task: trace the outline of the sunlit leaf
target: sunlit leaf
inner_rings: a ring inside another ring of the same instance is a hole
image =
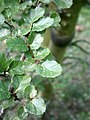
[[[5,19],[5,18],[1,13],[0,16],[0,25],[2,25],[4,23]]]
[[[43,17],[43,16],[45,12],[44,8],[40,7],[36,7],[36,8],[31,10],[30,15],[30,23],[32,23],[36,21],[40,18]]]
[[[5,28],[2,28],[0,31],[0,38],[4,37],[10,34],[11,33],[9,29]]]
[[[32,30],[35,31],[41,31],[45,30],[45,29],[50,27],[54,22],[54,19],[49,17],[45,17],[47,18],[43,18],[36,23],[33,24],[33,26]]]
[[[17,91],[19,90],[23,90],[30,84],[31,78],[31,77],[27,75],[23,75],[21,76],[15,76],[13,79],[13,83],[12,83],[15,89],[16,87]]]
[[[27,102],[26,106],[26,110],[27,109],[29,113],[37,115],[41,115],[45,112],[46,108],[46,106],[43,99],[39,98],[37,98],[33,99],[31,102]]]
[[[34,86],[32,85],[30,85],[26,87],[24,93],[24,97],[28,99],[29,99],[32,98],[30,99],[34,98],[37,94],[37,92]]]
[[[44,59],[48,54],[49,56],[50,50],[47,48],[43,48],[45,49],[41,49],[37,51],[34,53],[35,59],[39,60]]]
[[[73,3],[73,0],[54,0],[54,1],[58,7],[58,8],[62,9],[60,8],[70,8]]]
[[[48,4],[53,0],[39,0],[44,3]]]
[[[60,75],[61,74],[62,68],[60,65],[60,63],[59,65],[56,61],[52,60],[53,61],[46,60],[46,61],[42,63],[42,64],[37,67],[37,70],[38,74],[39,74],[44,77],[48,77],[53,78]]]
[[[32,50],[36,50],[40,47],[42,42],[43,42],[43,36],[42,38],[41,34],[37,34],[34,40],[33,41],[32,45],[31,43],[31,48]]]

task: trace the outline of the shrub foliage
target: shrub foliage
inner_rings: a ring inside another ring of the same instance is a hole
[[[16,115],[13,117],[9,119],[14,120],[18,120],[23,118],[23,120],[28,113],[29,113],[37,115],[40,115],[44,113],[46,109],[46,106],[43,99],[39,96],[35,87],[31,82],[34,75],[35,74],[37,74],[43,77],[52,78],[56,77],[60,75],[62,70],[61,66],[53,59],[49,49],[45,47],[41,47],[44,39],[44,34],[47,28],[52,27],[59,27],[60,19],[60,17],[56,10],[60,10],[64,8],[69,8],[72,4],[72,0],[19,0],[0,0],[0,41],[5,42],[6,44],[6,48],[4,52],[0,52],[0,75],[2,79],[0,79],[0,108],[2,108],[2,110],[10,108],[12,105],[17,103],[17,101],[21,103],[18,106]]]

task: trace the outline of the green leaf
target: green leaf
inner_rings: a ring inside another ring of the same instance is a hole
[[[30,85],[30,97],[31,99],[35,97],[37,94],[37,92],[34,86],[32,85]]]
[[[53,0],[40,0],[42,3],[48,4]]]
[[[1,13],[0,16],[0,25],[2,25],[4,23],[5,19],[5,18]]]
[[[36,32],[41,31],[42,31],[46,29],[47,28],[48,28],[54,23],[54,19],[49,17],[45,17],[47,18],[43,18],[37,22],[33,24],[33,28],[31,29],[34,31],[38,31]]]
[[[19,88],[18,86],[18,90],[23,90],[30,84],[31,78],[30,76],[24,76],[20,83]]]
[[[24,107],[19,107],[18,112],[18,117],[21,118],[23,117],[24,109]]]
[[[31,78],[31,77],[27,75],[23,75],[21,76],[15,76],[13,79],[13,83],[11,84],[15,87],[14,88],[18,89],[16,91],[22,90],[22,91],[30,84]]]
[[[49,55],[50,51],[48,48],[44,48],[43,50],[43,48],[39,50],[34,52],[34,56],[36,60],[40,60],[45,58],[45,57]]]
[[[25,119],[27,117],[28,113],[26,113],[24,107],[19,107],[18,111],[17,112],[18,116],[20,119],[21,120],[22,118]]]
[[[24,2],[20,5],[20,10],[24,10],[28,7],[27,6],[31,7],[33,3],[32,2],[31,0],[28,0]]]
[[[18,67],[19,61],[17,60],[12,60],[9,66],[9,69],[12,69],[16,67],[17,65]]]
[[[25,66],[24,67],[26,73],[30,73],[30,72],[35,70],[37,66],[36,63],[29,63]]]
[[[23,67],[23,63],[24,62],[20,61],[19,60],[18,65],[12,66],[14,68],[10,69],[10,71],[9,72],[11,76],[17,75],[21,75],[25,74],[25,69]]]
[[[11,118],[9,119],[11,120],[21,120],[17,117],[13,117]]]
[[[61,68],[60,63],[59,65],[56,61],[52,60],[52,61],[47,60],[40,65],[38,65],[37,69],[37,73],[44,77],[47,77],[54,78],[60,75],[62,70],[62,66]]]
[[[26,87],[24,93],[24,97],[28,99],[31,99],[29,98],[33,99],[37,94],[37,92],[34,86],[32,85],[30,85]]]
[[[10,14],[9,12],[10,16],[11,17],[13,17],[11,18],[15,17],[15,16],[19,11],[20,6],[19,2],[18,4],[19,0],[4,0],[5,6],[5,7],[10,9]]]
[[[4,82],[0,81],[0,101],[5,100],[10,98],[10,94],[8,90],[8,88]]]
[[[0,72],[3,72],[7,70],[5,69],[7,69],[9,65],[9,61],[8,61],[3,53],[0,53]]]
[[[50,17],[55,19],[54,20],[53,26],[55,27],[59,27],[60,26],[59,22],[60,24],[61,19],[59,14],[55,12],[53,12],[50,16]]]
[[[12,105],[13,105],[13,100],[14,99],[10,98],[7,100],[3,100],[1,104],[1,106],[3,109],[7,109],[8,108]]]
[[[2,10],[3,12],[4,6],[5,8],[4,4],[4,0],[0,0],[0,14]]]
[[[31,31],[28,38],[28,43],[31,44],[35,38],[36,35],[35,32],[33,32]]]
[[[19,86],[21,81],[23,78],[23,76],[15,76],[14,75],[12,84],[15,89],[18,89]]]
[[[30,15],[30,23],[32,23],[36,21],[40,18],[43,17],[43,16],[45,12],[44,8],[40,7],[36,7],[36,8],[31,10]]]
[[[15,51],[23,52],[28,51],[28,47],[26,46],[25,41],[21,38],[11,38],[7,40],[7,46],[10,50]]]
[[[37,34],[34,40],[33,41],[32,45],[31,43],[31,48],[32,50],[36,50],[40,47],[42,42],[43,42],[43,36],[42,38],[41,34]]]
[[[27,102],[26,106],[26,110],[27,109],[29,113],[37,115],[41,115],[45,112],[46,108],[46,106],[43,99],[39,98],[37,98],[33,99],[31,102]]]
[[[73,3],[73,0],[54,0],[54,1],[57,6],[57,7],[61,9],[61,8],[65,9],[63,8],[70,8]]]
[[[5,1],[5,5],[11,7],[13,6],[13,8],[15,4],[16,5],[17,4],[19,0],[13,0],[15,1],[9,0],[3,0]]]
[[[18,35],[24,35],[28,34],[31,30],[31,28],[30,24],[24,24],[18,28]]]
[[[7,18],[11,18],[11,9],[10,8],[6,8],[4,11],[4,16]]]
[[[32,58],[30,58],[25,61],[24,62],[23,68],[25,71],[25,73],[30,73],[30,72],[35,70],[37,66],[37,64],[36,64],[34,59]]]
[[[11,33],[9,29],[5,28],[2,28],[0,31],[0,38],[4,37],[10,34]]]

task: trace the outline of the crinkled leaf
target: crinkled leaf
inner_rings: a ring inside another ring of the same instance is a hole
[[[4,23],[5,19],[5,18],[1,13],[0,16],[0,25],[2,25]]]
[[[30,97],[31,99],[35,97],[37,94],[37,92],[34,86],[32,85],[30,85]]]
[[[45,29],[50,27],[54,22],[54,19],[49,17],[45,17],[47,18],[43,18],[36,23],[33,24],[33,26],[32,30],[35,31],[41,31],[45,30]]]
[[[21,120],[22,118],[25,119],[27,117],[28,113],[26,113],[24,107],[19,107],[18,111],[17,112],[18,116],[20,119]]]
[[[26,46],[25,41],[21,38],[11,38],[7,40],[7,46],[10,50],[15,51],[23,52],[28,51],[28,47]]]
[[[54,0],[54,1],[57,6],[57,7],[61,9],[62,8],[70,8],[73,3],[73,0]]]
[[[9,98],[10,98],[10,94],[8,88],[4,82],[0,81],[0,101],[5,100]]]
[[[19,63],[19,61],[17,60],[12,60],[9,66],[9,69],[12,69],[16,67]]]
[[[11,33],[9,29],[5,28],[2,28],[0,31],[0,38],[4,37],[10,34]]]
[[[11,98],[7,99],[9,100],[3,100],[1,104],[1,107],[5,109],[9,108],[13,103],[13,99]]]
[[[24,67],[26,73],[27,71],[27,73],[35,70],[37,66],[35,63],[29,63],[25,66]]]
[[[20,5],[20,10],[24,10],[28,7],[27,6],[31,7],[33,3],[32,2],[31,0],[28,0],[24,2]]]
[[[21,81],[23,78],[23,76],[15,76],[14,75],[12,84],[15,89],[18,89],[19,86]]]
[[[23,117],[24,109],[24,107],[19,107],[18,112],[18,116],[19,118]]]
[[[19,27],[18,31],[18,35],[24,35],[28,34],[31,30],[31,28],[30,24],[23,24],[23,25]]]
[[[24,75],[20,76],[15,76],[13,79],[13,83],[12,83],[15,89],[16,88],[18,92],[18,90],[22,90],[22,91],[30,84],[31,78],[31,77],[27,75]]]
[[[45,112],[46,108],[46,106],[43,99],[39,98],[37,98],[33,99],[31,102],[27,102],[26,106],[26,110],[27,109],[29,113],[37,115],[41,115]]]
[[[52,60],[52,61],[47,60],[40,65],[38,65],[37,69],[37,73],[44,77],[46,77],[55,78],[55,77],[60,75],[62,70],[62,66],[61,68],[60,63],[59,65],[56,61]]]
[[[48,4],[53,0],[39,0],[43,3],[44,3]]]
[[[18,0],[4,0],[5,6],[6,7],[10,9],[10,17],[15,17],[15,16],[19,11],[20,5]]]
[[[35,32],[33,32],[31,31],[28,38],[28,43],[31,44],[35,38],[36,35]]]
[[[25,74],[25,69],[21,66],[23,66],[23,62],[21,60],[20,62],[19,60],[18,65],[14,66],[11,66],[14,68],[10,69],[10,71],[9,72],[11,76],[17,75],[21,75]]]
[[[30,23],[32,23],[36,21],[40,18],[43,17],[43,16],[45,12],[44,8],[40,7],[36,7],[36,8],[31,10],[30,15],[30,21],[29,19]]]
[[[43,42],[43,36],[42,38],[41,34],[37,34],[32,44],[31,43],[31,48],[32,50],[36,50],[40,47],[42,42]]]
[[[24,93],[24,97],[28,99],[29,99],[32,98],[30,99],[34,98],[37,94],[37,92],[34,86],[32,85],[30,85],[26,87]]]
[[[3,0],[5,1],[5,5],[11,7],[18,3],[20,1],[16,0],[12,1],[13,0]]]
[[[31,58],[29,59],[28,60],[24,62],[23,68],[27,74],[29,72],[30,74],[30,72],[35,70],[37,66],[34,59]]]
[[[13,117],[11,118],[9,119],[11,120],[20,120],[19,117]]]
[[[8,69],[9,63],[9,62],[6,58],[4,54],[0,53],[0,72],[2,72],[6,71],[7,67]]]
[[[50,17],[55,19],[54,20],[53,26],[55,27],[59,27],[61,25],[59,23],[61,19],[60,20],[60,15],[58,13],[54,12],[50,15]]]
[[[49,55],[50,51],[48,48],[43,48],[45,49],[41,49],[35,52],[34,55],[35,59],[39,60],[43,59],[47,56]]]
[[[20,83],[20,84],[18,88],[18,90],[23,90],[24,89],[30,84],[31,78],[30,76],[24,76]]]

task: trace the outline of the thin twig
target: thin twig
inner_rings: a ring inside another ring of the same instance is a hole
[[[10,26],[8,27],[14,28],[14,26],[9,23],[10,22],[5,21],[6,24]]]
[[[87,51],[82,47],[75,42],[76,43],[72,43],[71,45],[76,47],[80,49],[82,51],[87,54],[90,54],[90,52]]]
[[[85,60],[78,57],[71,56],[67,56],[63,59],[63,63],[66,59],[75,59],[84,63],[87,63],[88,64]]]
[[[76,44],[77,43],[84,42],[88,44],[90,44],[90,42],[89,42],[85,40],[77,40],[73,42],[72,41],[70,45]]]
[[[77,47],[82,51],[87,54],[90,54],[90,52],[86,51],[84,48],[77,44],[75,46]]]
[[[20,58],[20,61],[24,61],[26,58],[24,53],[23,53]]]
[[[0,74],[0,77],[7,77],[3,74]]]

